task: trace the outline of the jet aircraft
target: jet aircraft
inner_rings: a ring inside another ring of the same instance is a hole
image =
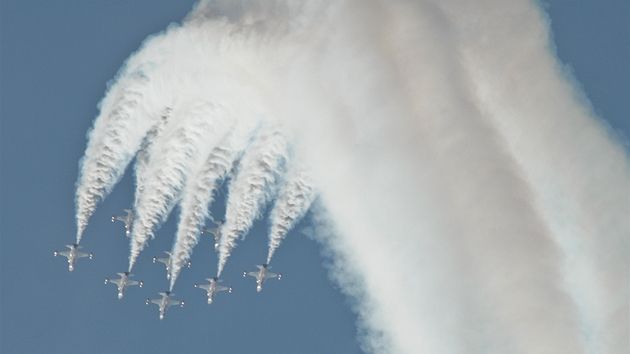
[[[160,313],[159,317],[161,321],[162,320],[166,311],[170,306],[177,305],[184,307],[184,301],[179,301],[171,300],[170,297],[175,295],[168,292],[158,292],[163,297],[160,299],[153,299],[153,300],[149,298],[146,300],[146,304],[154,303],[158,305]]]
[[[208,302],[209,306],[212,303],[214,295],[219,291],[223,291],[227,290],[230,294],[232,291],[232,287],[227,287],[218,285],[218,283],[223,281],[215,277],[213,278],[204,278],[210,283],[205,285],[194,284],[194,287],[204,289],[207,291]]]
[[[172,262],[172,261],[171,257],[172,253],[168,251],[163,251],[170,257],[162,258],[158,258],[157,256],[153,258],[153,263],[160,262],[165,264],[166,268],[167,275],[167,279],[170,279],[171,273],[170,273]],[[190,269],[191,266],[191,262],[189,261],[185,263]]]
[[[223,226],[224,221],[220,220],[218,221],[212,221],[218,226],[215,228],[210,229],[206,228],[203,228],[201,232],[203,233],[208,232],[214,234],[215,238],[215,243],[214,248],[215,246],[215,251],[218,251],[221,233],[220,232],[222,224]]]
[[[134,275],[127,272],[119,272],[118,275],[122,278],[118,279],[113,279],[105,278],[105,284],[112,283],[116,284],[118,287],[118,299],[122,299],[124,292],[128,286],[139,285],[139,287],[143,287],[143,281],[134,281],[129,278]]]
[[[266,271],[272,267],[267,264],[264,264],[255,266],[259,268],[259,271],[253,272],[244,271],[243,276],[244,278],[248,275],[252,276],[256,278],[257,285],[256,289],[258,293],[262,290],[262,286],[266,279],[276,277],[279,281],[283,275],[273,273]]]
[[[111,219],[112,222],[115,222],[117,220],[121,221],[125,224],[126,234],[127,237],[130,237],[131,225],[134,218],[134,212],[130,209],[122,209],[128,214],[125,216],[117,216],[113,215]]]
[[[54,256],[56,257],[60,255],[67,257],[69,266],[69,271],[72,272],[74,268],[74,264],[78,258],[88,257],[92,260],[94,254],[90,253],[77,252],[79,251],[77,250],[84,247],[76,244],[70,245],[64,245],[71,250],[62,252],[54,251]]]

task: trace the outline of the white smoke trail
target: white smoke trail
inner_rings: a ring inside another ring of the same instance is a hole
[[[139,119],[139,107],[149,80],[143,70],[137,67],[135,71],[129,72],[123,70],[118,81],[109,90],[107,94],[100,104],[101,113],[94,122],[94,126],[88,137],[89,141],[85,154],[80,163],[80,176],[77,182],[76,199],[77,245],[81,240],[82,235],[87,225],[89,217],[93,214],[97,203],[107,196],[122,176],[127,166],[140,146],[141,141],[149,127],[150,121]]]
[[[311,222],[313,227],[306,228],[303,232],[306,236],[314,239],[323,245],[322,255],[326,258],[325,266],[329,269],[329,277],[338,284],[344,284],[340,291],[353,300],[350,304],[357,314],[358,336],[363,351],[378,353],[397,352],[391,336],[383,326],[373,299],[366,290],[366,280],[365,273],[358,266],[358,262],[346,251],[348,246],[342,238],[338,237],[339,232],[332,223],[332,217],[318,199],[313,201]]]
[[[218,189],[230,170],[238,154],[243,148],[242,144],[237,144],[233,132],[226,137],[211,151],[200,170],[194,174],[192,178],[188,180],[183,192],[179,225],[172,254],[171,285],[172,290],[181,268],[190,257],[194,248],[199,241],[200,228],[209,216],[209,207],[213,200],[213,192]]]
[[[138,198],[144,188],[144,181],[146,178],[149,162],[150,151],[154,145],[154,140],[160,136],[166,125],[170,114],[172,110],[171,108],[167,108],[160,120],[147,134],[136,157],[135,169],[136,181],[136,188],[134,205],[134,209],[136,209],[138,205]]]
[[[144,42],[141,48],[128,59],[117,75],[113,83],[109,84],[107,93],[99,104],[100,111],[88,136],[88,145],[84,155],[80,162],[80,170],[75,199],[77,226],[77,244],[81,239],[89,218],[93,214],[97,203],[107,196],[122,176],[127,166],[141,147],[142,143],[150,129],[156,124],[163,113],[163,104],[172,98],[169,94],[164,92],[161,79],[165,78],[163,65],[169,52],[165,48],[173,45],[168,41],[169,36],[151,36]],[[177,26],[172,26],[171,33],[176,32]]]
[[[479,104],[504,137],[510,151],[525,172],[524,176],[536,195],[536,204],[565,255],[562,269],[569,290],[578,305],[583,330],[589,340],[588,346],[589,352],[618,353],[629,351],[628,333],[629,327],[628,280],[630,276],[630,264],[628,254],[630,234],[630,207],[627,189],[629,178],[628,159],[623,150],[596,121],[589,102],[570,86],[571,79],[548,52],[551,45],[548,40],[549,25],[539,10],[484,6],[491,9],[492,17],[467,4],[446,7],[456,20],[458,30],[466,33],[462,41],[462,50],[469,72],[473,73]],[[469,24],[488,17],[483,27],[474,27]],[[514,82],[526,83],[527,91]],[[532,41],[533,35],[543,40]],[[493,12],[501,13],[501,21]]]
[[[269,250],[266,264],[269,264],[274,253],[288,232],[301,220],[308,210],[315,197],[315,191],[313,182],[306,168],[301,166],[294,167],[288,171],[285,183],[282,188],[272,210],[269,215],[270,230],[269,237]]]
[[[393,131],[403,142],[397,143],[379,135],[371,136],[371,140],[381,139],[383,145],[401,153],[418,149],[416,144],[404,144],[405,137],[411,133],[426,142],[430,160],[423,163],[442,178],[441,183],[432,182],[436,195],[432,204],[440,204],[447,214],[443,215],[456,230],[456,235],[441,227],[436,231],[444,238],[454,237],[466,248],[450,250],[453,257],[461,251],[471,264],[464,269],[461,264],[453,264],[454,275],[463,283],[475,284],[467,292],[472,296],[464,302],[465,308],[473,308],[475,312],[454,313],[460,320],[454,323],[433,319],[441,332],[454,334],[459,340],[448,343],[434,338],[428,323],[391,309],[384,315],[391,324],[418,325],[417,337],[424,338],[425,343],[417,342],[413,331],[395,331],[396,341],[403,352],[436,351],[467,351],[506,352],[513,348],[525,352],[583,352],[575,307],[562,288],[563,281],[558,272],[558,250],[549,236],[549,229],[538,216],[527,186],[522,182],[521,173],[484,117],[472,104],[467,75],[458,61],[457,35],[450,26],[448,16],[433,4],[426,3],[393,2],[389,9],[391,22],[384,24],[391,32],[383,41],[394,54],[388,57],[396,64],[396,70],[405,74],[400,80],[409,98],[409,114],[420,119],[422,130],[406,126],[410,133],[392,126]],[[409,292],[414,293],[425,302],[440,306],[432,294],[442,289],[424,284],[411,286]],[[362,234],[362,238],[378,239],[377,232],[389,233],[381,222],[372,222],[376,232],[359,228],[352,230],[352,235]],[[412,300],[406,296],[375,290],[377,300],[386,308],[393,296],[403,303]],[[415,249],[413,242],[398,252],[398,260],[410,265],[417,263],[407,251]],[[475,318],[479,329],[493,336],[488,338],[461,325]],[[396,222],[412,226],[412,220],[394,216]],[[399,185],[411,187],[414,183],[401,177]],[[399,197],[407,207],[419,204]],[[421,169],[415,162],[409,161],[410,168]],[[379,199],[386,201],[392,197],[382,195]],[[417,242],[415,247],[426,247],[423,242]],[[375,269],[371,264],[365,264],[366,269]],[[420,187],[417,192],[426,195]]]
[[[281,173],[288,156],[288,138],[277,123],[268,123],[260,128],[258,136],[246,150],[240,162],[239,172],[230,184],[228,194],[228,200],[226,208],[226,221],[221,228],[221,238],[219,248],[219,259],[217,277],[220,275],[235,243],[236,239],[240,236],[244,237],[251,227],[255,219],[260,218],[266,204],[272,200],[275,194],[277,176]]]
[[[179,200],[182,189],[198,155],[208,139],[216,139],[217,133],[215,129],[220,113],[220,108],[210,102],[201,104],[188,104],[184,107],[174,109],[173,116],[180,116],[180,125],[172,135],[162,140],[162,145],[156,147],[150,159],[146,178],[144,182],[144,187],[139,193],[136,214],[132,228],[129,270],[130,272],[139,253],[145,246],[148,240],[154,237],[154,231],[167,216]]]

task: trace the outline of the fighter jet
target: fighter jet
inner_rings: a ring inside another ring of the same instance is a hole
[[[162,320],[166,311],[170,306],[177,305],[184,307],[184,301],[180,301],[170,300],[170,297],[175,295],[168,292],[158,292],[163,297],[158,300],[153,300],[149,298],[146,300],[146,304],[154,303],[159,306],[160,313],[159,317],[161,321]]]
[[[93,253],[88,253],[78,252],[78,248],[79,249],[84,247],[76,244],[70,245],[64,245],[71,250],[62,252],[54,251],[54,256],[56,257],[60,255],[67,257],[69,266],[69,271],[72,272],[74,268],[74,264],[78,258],[86,257],[93,258]]]
[[[248,275],[252,276],[256,278],[257,285],[256,289],[258,293],[262,290],[262,286],[266,279],[276,277],[279,281],[283,275],[273,273],[266,271],[272,267],[267,264],[261,265],[256,265],[260,270],[256,272],[252,272],[244,271],[243,276],[244,278]]]
[[[221,234],[220,233],[221,226],[222,226],[224,222],[223,220],[218,220],[220,221],[212,221],[218,226],[215,228],[210,229],[206,228],[203,228],[201,232],[203,233],[208,232],[214,234],[215,238],[215,243],[214,248],[215,246],[215,251],[218,251],[220,238]]]
[[[158,258],[157,256],[153,258],[153,263],[160,262],[165,264],[167,273],[167,279],[171,280],[170,279],[171,273],[170,273],[172,262],[172,261],[171,257],[172,253],[168,251],[163,251],[170,257],[162,258]],[[189,261],[185,263],[190,269],[191,266],[191,262]]]
[[[134,218],[134,212],[130,209],[122,209],[128,214],[125,216],[117,216],[113,215],[111,219],[112,222],[115,222],[117,220],[121,221],[126,224],[125,225],[126,231],[126,236],[130,238],[130,235],[131,225]]]
[[[105,284],[112,283],[116,284],[118,287],[118,299],[122,299],[124,292],[128,286],[139,285],[139,287],[143,287],[143,283],[141,280],[140,282],[132,280],[129,277],[134,275],[127,272],[120,273],[119,271],[118,275],[122,278],[118,279],[113,279],[105,278]]]
[[[232,291],[232,287],[227,287],[218,285],[218,281],[219,282],[223,281],[219,279],[215,277],[213,278],[204,278],[210,283],[205,285],[194,284],[194,287],[197,288],[206,289],[208,298],[208,302],[209,306],[212,303],[214,295],[219,291],[222,291],[227,290],[230,294]]]

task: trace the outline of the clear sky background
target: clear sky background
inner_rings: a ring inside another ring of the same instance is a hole
[[[97,103],[104,94],[106,82],[113,78],[119,67],[147,36],[163,29],[171,22],[179,22],[190,10],[195,1],[1,1],[0,75],[0,353],[43,352],[57,353],[174,352],[273,353],[360,353],[351,303],[329,282],[319,246],[296,230],[290,234],[274,256],[274,270],[284,274],[281,282],[270,280],[258,295],[253,278],[242,278],[241,273],[266,259],[267,250],[266,222],[259,222],[233,253],[223,274],[226,285],[235,287],[233,293],[220,292],[209,307],[203,290],[194,289],[192,284],[216,273],[216,258],[211,237],[203,238],[192,257],[193,267],[184,269],[175,287],[175,300],[186,300],[185,308],[172,307],[160,323],[156,305],[145,306],[144,300],[168,288],[163,263],[153,264],[151,258],[171,248],[177,216],[172,216],[141,255],[134,269],[135,279],[145,281],[145,288],[131,287],[121,301],[116,298],[116,285],[104,285],[103,280],[127,268],[128,244],[122,223],[111,224],[109,217],[132,205],[134,185],[130,170],[92,217],[81,244],[94,255],[94,260],[80,259],[70,274],[64,257],[53,258],[53,250],[62,250],[76,238],[74,193],[79,161],[87,144],[85,136],[97,112]],[[570,66],[597,113],[620,135],[630,136],[629,4],[625,0],[601,2],[557,0],[547,2],[559,58]],[[223,194],[212,209],[217,214],[223,214]]]

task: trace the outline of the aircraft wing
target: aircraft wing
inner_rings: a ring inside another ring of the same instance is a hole
[[[137,281],[128,279],[127,283],[127,287],[128,286],[138,285],[140,283]]]
[[[197,285],[197,287],[203,289],[207,291],[210,291],[211,285],[212,284],[201,284]]]
[[[163,299],[151,299],[150,302],[155,304],[159,306],[161,306],[162,300]]]
[[[89,257],[89,254],[88,253],[80,252],[76,252],[76,258]]]
[[[181,305],[181,302],[179,301],[169,299],[168,302],[167,307],[173,306],[176,305]]]
[[[246,274],[254,277],[258,278],[258,277],[260,273],[260,271],[256,271],[258,272],[247,272]]]
[[[56,254],[64,256],[68,258],[70,257],[70,252],[68,251],[63,251],[59,252]]]
[[[109,283],[113,283],[117,285],[118,286],[122,285],[121,284],[121,282],[122,278],[120,279],[109,279],[108,281]]]
[[[267,271],[266,276],[267,279],[272,278],[277,278],[278,274],[269,272],[268,273]]]
[[[224,291],[229,289],[228,287],[222,286],[217,286],[216,291]]]

